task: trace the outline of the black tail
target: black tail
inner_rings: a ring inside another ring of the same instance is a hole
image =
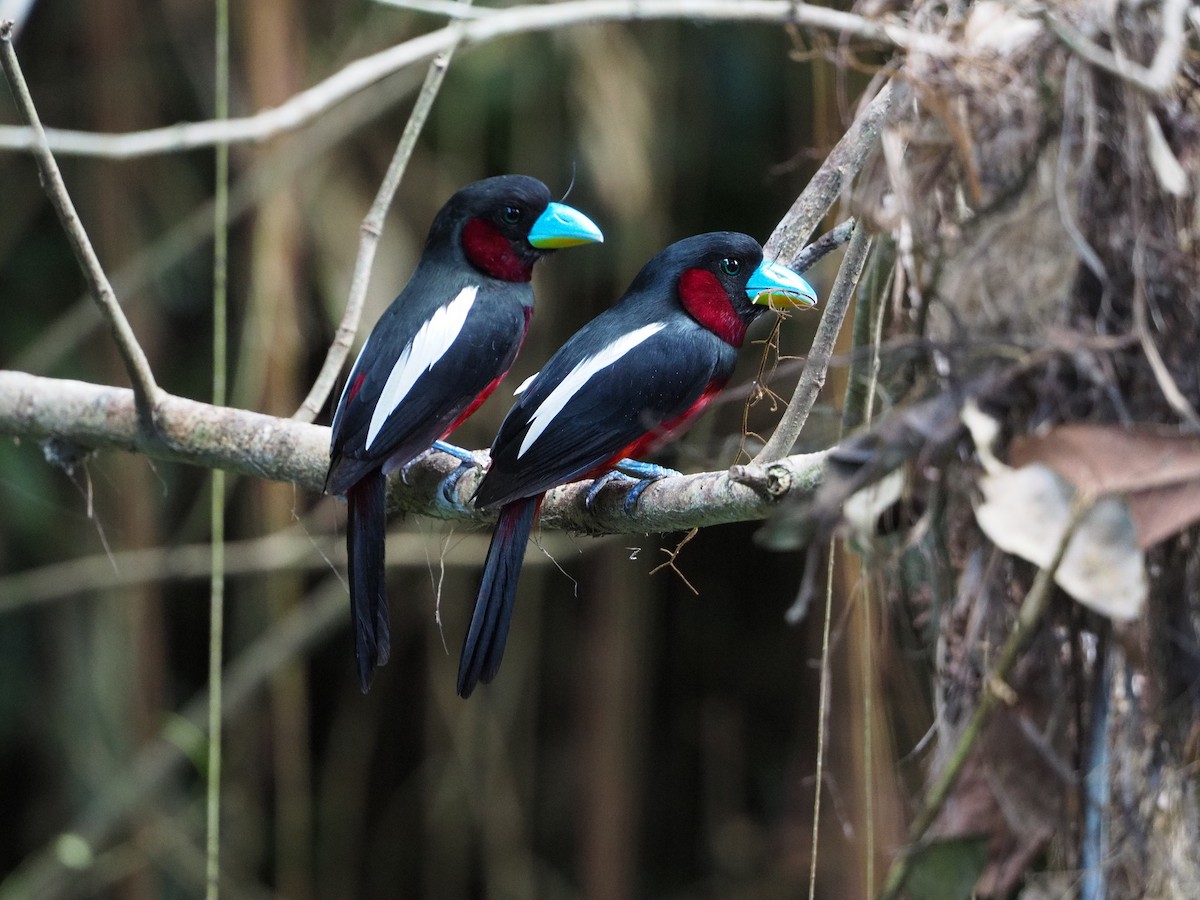
[[[501,663],[511,620],[519,575],[527,542],[543,495],[510,502],[502,507],[486,558],[485,567],[470,626],[461,655],[457,686],[458,695],[467,699],[479,682],[488,683],[495,677]]]
[[[374,469],[348,489],[347,495],[348,505],[347,543],[352,622],[354,632],[355,650],[361,689],[365,693],[369,690],[374,668],[386,664],[390,654],[389,614],[385,584],[384,547],[386,528],[386,478],[379,469]]]

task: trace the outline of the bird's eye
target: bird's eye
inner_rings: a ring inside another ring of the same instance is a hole
[[[518,206],[508,205],[503,208],[502,216],[505,223],[511,224],[515,224],[521,220],[522,212]]]
[[[720,266],[721,270],[725,275],[733,277],[739,273],[741,266],[740,261],[734,258],[726,258],[721,261]]]

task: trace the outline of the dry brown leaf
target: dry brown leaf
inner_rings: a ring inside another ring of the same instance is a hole
[[[1081,491],[1094,495],[1125,494],[1136,530],[1139,547],[1148,548],[1200,520],[1200,438],[1145,429],[1129,429],[1113,426],[1072,424],[1058,427],[1043,436],[1021,436],[1014,439],[1009,448],[1010,461],[1017,468],[1036,461],[1047,465]]]
[[[977,524],[998,548],[1047,568],[1068,529],[1079,494],[1093,498],[1092,504],[1077,525],[1055,575],[1055,582],[1084,606],[1115,620],[1128,621],[1140,615],[1148,592],[1143,552],[1131,510],[1121,493],[1104,486],[1119,480],[1119,467],[1110,463],[1108,457],[1078,453],[1074,445],[1089,436],[1069,433],[1048,441],[1043,449],[1061,465],[1075,473],[1082,486],[1034,454],[1022,454],[1022,465],[1013,468],[996,458],[993,446],[999,433],[999,422],[970,402],[962,410],[962,420],[972,434],[984,472],[978,483],[984,499],[975,508]]]

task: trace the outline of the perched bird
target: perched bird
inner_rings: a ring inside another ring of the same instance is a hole
[[[460,660],[457,689],[460,696],[468,697],[478,682],[492,681],[501,663],[526,543],[546,491],[554,486],[623,469],[642,475],[643,469],[628,459],[658,447],[679,434],[721,390],[731,375],[748,327],[769,306],[811,307],[817,302],[814,290],[803,278],[779,264],[763,262],[761,247],[751,236],[721,231],[692,237],[671,245],[647,263],[618,302],[578,331],[524,387],[491,446],[491,464],[474,497],[477,508],[500,508],[472,618]],[[653,467],[649,477],[662,477]]]
[[[362,691],[367,692],[375,666],[386,664],[390,651],[389,620],[384,571],[385,477],[432,447],[466,455],[441,441],[485,400],[509,369],[524,338],[533,310],[534,296],[529,282],[535,262],[554,249],[603,240],[593,221],[571,207],[553,201],[544,183],[526,176],[510,175],[490,178],[465,186],[450,198],[433,220],[420,260],[408,284],[377,321],[352,368],[333,418],[330,463],[324,490],[348,499],[347,547],[352,618],[358,672]]]

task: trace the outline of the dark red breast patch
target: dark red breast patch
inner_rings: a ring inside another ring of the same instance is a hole
[[[682,305],[700,324],[734,347],[741,347],[746,333],[747,327],[735,310],[726,290],[714,274],[706,269],[687,269],[680,277],[678,291]]]
[[[462,246],[467,259],[478,269],[491,277],[512,282],[530,282],[532,273],[532,263],[521,258],[514,251],[510,242],[494,224],[475,217],[465,224],[462,233]]]

